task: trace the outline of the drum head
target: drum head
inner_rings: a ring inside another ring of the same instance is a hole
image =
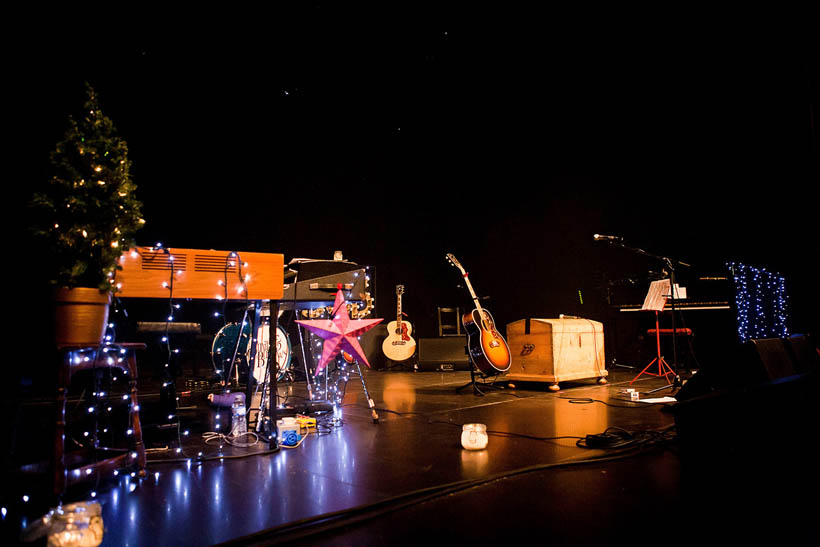
[[[256,360],[253,374],[258,383],[264,382],[268,363],[268,354],[270,346],[269,341],[269,324],[265,322],[257,329],[257,345]],[[286,331],[281,325],[278,325],[276,331],[276,339],[277,380],[282,380],[291,366],[292,362],[292,349],[290,341]]]
[[[231,362],[236,352],[237,362],[239,362],[241,357],[247,362],[250,344],[250,338],[251,328],[249,323],[246,322],[242,325],[241,332],[239,323],[231,323],[227,324],[220,329],[213,340],[211,354],[213,364],[216,370],[223,374],[227,374],[230,370]]]
[[[292,356],[292,350],[289,338],[285,330],[281,326],[277,326],[276,355],[278,368],[281,377],[291,366]]]

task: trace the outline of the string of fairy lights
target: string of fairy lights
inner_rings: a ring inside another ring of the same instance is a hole
[[[93,385],[90,399],[84,392],[70,411],[74,426],[69,434],[74,443],[81,447],[98,447],[101,443],[110,448],[117,444],[117,439],[133,439],[134,414],[140,412],[140,406],[130,387],[127,367],[117,368],[108,367],[94,368]],[[165,376],[160,387],[160,399],[171,404],[165,415],[166,425],[175,428],[176,446],[145,450],[150,454],[153,450],[170,451],[179,456],[170,461],[187,462],[189,468],[195,462],[226,457],[223,450],[227,435],[209,433],[203,436],[207,446],[212,438],[218,441],[215,452],[208,455],[197,449],[196,454],[187,452],[185,440],[191,433],[180,421],[180,398],[176,392],[176,384],[172,374],[181,350],[174,343],[172,326],[181,310],[181,305],[174,296],[175,279],[184,272],[174,267],[175,256],[159,242],[147,250],[152,253],[163,253],[167,259],[168,279],[161,284],[167,292],[167,311],[165,317],[165,328],[158,340],[165,353],[165,360],[162,366]],[[326,433],[343,424],[342,408],[348,382],[352,376],[362,376],[358,361],[341,352],[338,357],[320,371],[309,375],[310,395],[311,400],[327,402],[333,406],[333,412],[322,419],[320,430]],[[103,348],[73,351],[71,357],[77,363],[95,361],[110,365],[115,361],[121,364],[128,358],[127,352],[134,350],[121,347],[117,342],[119,321],[128,319],[128,311],[115,293],[112,303],[112,320],[106,324]],[[230,272],[235,270],[241,282],[236,294],[244,296],[247,304],[249,275],[244,272],[248,266],[236,252],[226,255],[222,279],[218,281],[214,299],[220,303],[222,309],[213,313],[214,317],[223,317],[227,326],[226,307],[230,299],[228,277]],[[139,455],[128,447],[128,465],[112,472],[114,479],[124,479],[122,486],[129,492],[135,491],[139,483],[134,465]],[[320,362],[323,349],[323,338],[308,332],[310,357],[313,363]],[[213,426],[217,431],[230,429],[230,423],[220,424],[224,412],[216,411]],[[311,311],[313,318],[330,318],[330,310],[324,308]],[[84,472],[91,475],[92,469],[70,471],[77,477]],[[88,493],[92,499],[97,497],[96,486]],[[215,366],[214,372],[220,376],[224,371]],[[106,477],[96,476],[97,486]],[[153,472],[154,480],[159,480],[160,472]],[[230,379],[222,376],[223,384],[227,386]],[[31,500],[27,494],[22,499],[25,504]],[[2,512],[7,514],[8,508],[2,507]],[[116,278],[110,281],[116,285]]]
[[[342,408],[348,382],[352,374],[362,378],[360,365],[356,359],[342,350],[332,362],[328,363],[322,370],[314,372],[309,380],[312,384],[311,395],[314,400],[325,401],[333,405],[333,415],[324,423],[328,426],[342,425]],[[310,350],[312,363],[320,363],[324,348],[324,339],[308,330],[308,346]],[[330,320],[336,311],[325,307],[306,313],[314,319],[326,319]],[[366,274],[366,287],[371,281],[370,275]],[[361,342],[362,337],[358,335],[357,339]]]
[[[165,361],[162,367],[165,376],[160,387],[160,399],[170,403],[165,416],[166,424],[175,426],[177,446],[173,448],[175,453],[191,461],[212,457],[199,451],[195,455],[186,453],[183,438],[190,436],[190,431],[183,428],[180,419],[179,397],[176,392],[176,386],[172,373],[181,350],[173,344],[171,327],[182,305],[175,300],[174,285],[176,277],[184,273],[174,267],[174,255],[161,244],[157,244],[148,250],[166,254],[169,273],[168,280],[162,282],[162,287],[167,290],[168,304],[164,331],[158,341],[165,352]],[[76,408],[72,411],[75,415],[91,417],[93,421],[81,423],[82,434],[73,440],[79,446],[98,446],[100,433],[113,435],[115,429],[106,421],[100,429],[100,418],[103,413],[112,416],[117,412],[117,406],[111,395],[117,390],[115,384],[119,379],[119,372],[107,376],[107,385],[100,387],[98,375],[94,375],[94,385],[90,400],[84,409]],[[104,359],[109,365],[114,358],[121,362],[125,359],[127,350],[117,345],[117,321],[111,321],[107,324],[104,339],[106,346],[99,350],[75,351],[72,357],[77,362]],[[240,277],[241,288],[237,293],[247,295],[247,282],[250,277],[242,272],[245,265],[237,253],[231,252],[226,256],[223,280],[219,281],[215,300],[223,302],[222,312],[215,312],[214,316],[225,316],[225,304],[228,300],[227,281],[228,271],[236,268]],[[134,434],[132,426],[134,413],[140,410],[139,403],[131,399],[130,393],[125,393],[120,400],[127,402],[128,424],[123,432],[127,438]],[[128,316],[119,298],[114,298],[113,316],[121,315]],[[220,430],[221,414],[217,411],[215,429]],[[219,444],[216,457],[222,456],[224,445]],[[122,475],[119,469],[112,472],[115,477]],[[137,475],[133,471],[126,475],[132,478]],[[132,451],[130,458],[135,459],[138,455]],[[96,497],[96,491],[90,491],[91,498]],[[133,491],[135,484],[131,483],[128,488]],[[217,375],[224,372],[216,368]],[[103,373],[108,368],[100,368]],[[75,469],[74,474],[82,473]],[[127,376],[125,368],[122,373]]]
[[[348,381],[352,373],[361,374],[356,361],[346,359],[341,352],[336,358],[333,363],[329,363],[320,371],[315,372],[312,376],[313,398],[320,401],[326,401],[334,406],[334,419],[331,423],[341,423],[341,409]],[[321,337],[309,332],[309,346],[311,350],[311,358],[314,363],[320,363],[324,347],[324,341]],[[322,311],[319,318],[329,318],[330,312]]]
[[[735,290],[735,304],[737,315],[738,336],[741,342],[753,339],[783,337],[789,336],[788,321],[788,297],[785,278],[778,273],[736,262],[728,262],[727,267],[731,273]]]
[[[102,435],[107,437],[106,447],[110,448],[117,444],[113,441],[122,433],[126,439],[134,436],[133,423],[134,414],[141,408],[129,389],[132,379],[128,377],[128,369],[121,364],[127,359],[127,349],[114,345],[110,345],[99,350],[91,349],[73,351],[70,356],[75,365],[93,363],[92,390],[91,397],[80,396],[77,403],[69,412],[78,419],[71,421],[77,425],[68,432],[71,440],[81,448],[99,448]],[[119,395],[120,374],[128,383],[129,387],[126,392]],[[132,451],[127,453],[129,460],[136,461],[137,453]],[[80,477],[83,471],[75,468],[71,473],[76,477]],[[125,426],[116,426],[123,414],[125,414]],[[92,470],[88,467],[84,472],[91,476]],[[92,498],[96,497],[96,490],[89,492]],[[96,365],[102,362],[107,366],[97,368]],[[115,470],[114,476],[120,475],[119,470]],[[131,471],[130,477],[136,476],[136,472]],[[115,363],[121,368],[112,368]],[[125,407],[120,403],[127,401]],[[88,401],[84,407],[83,401]],[[123,412],[124,407],[128,412]]]
[[[163,282],[163,287],[168,288],[169,313],[167,317],[165,333],[161,340],[166,349],[167,362],[163,365],[168,374],[161,388],[168,391],[163,398],[174,403],[174,412],[167,416],[168,422],[176,425],[177,439],[177,447],[173,450],[189,461],[212,457],[198,450],[196,456],[186,453],[183,438],[190,436],[190,431],[182,428],[179,418],[179,397],[176,393],[175,381],[171,376],[172,360],[178,356],[180,349],[172,346],[170,332],[177,311],[182,307],[174,301],[173,287],[175,277],[184,273],[181,269],[173,268],[174,256],[163,247],[160,242],[149,251],[162,251],[168,253],[170,275],[168,282]],[[229,300],[228,287],[228,273],[236,269],[240,284],[236,294],[245,298],[246,306],[248,299],[248,290],[247,285],[251,275],[243,273],[243,267],[247,269],[247,263],[243,262],[239,254],[235,252],[229,252],[225,257],[222,279],[217,281],[218,291],[214,296],[216,300],[222,302],[222,312],[214,312],[214,317],[224,317],[224,327],[227,323],[227,304]],[[214,372],[221,377],[221,383],[226,386],[230,383],[229,372],[236,365],[237,355],[232,355],[228,363],[223,363],[223,368],[214,366]],[[216,457],[223,457],[224,435],[213,436],[219,441]],[[223,428],[221,421],[222,412],[216,412],[214,428],[219,434]],[[241,336],[248,319],[244,316],[237,337]],[[225,370],[224,364],[230,365],[231,369]]]
[[[72,414],[71,427],[66,429],[67,437],[79,447],[96,449],[105,443],[105,450],[134,436],[134,417],[141,411],[134,387],[135,378],[129,378],[128,368],[124,363],[132,349],[118,343],[118,316],[129,317],[115,290],[112,302],[112,320],[106,326],[101,348],[72,351],[69,355],[77,364],[89,364],[93,386],[75,399],[67,410]],[[158,242],[148,250],[153,253],[164,253],[167,258],[168,279],[161,286],[167,290],[168,305],[164,329],[158,342],[165,353],[160,399],[170,404],[164,417],[167,423],[176,427],[176,447],[169,447],[189,462],[209,458],[200,451],[194,456],[186,454],[183,439],[191,434],[183,429],[180,420],[180,402],[173,374],[180,351],[172,339],[173,325],[181,308],[174,295],[175,281],[184,272],[175,268],[175,255]],[[98,162],[93,167],[96,191],[102,188],[115,193],[119,209],[128,214],[129,225],[114,226],[115,238],[104,245],[104,252],[118,254],[132,243],[131,238],[135,229],[145,223],[131,191],[132,185],[128,176],[129,166],[124,147],[108,147],[102,156],[108,156],[111,166]],[[245,273],[247,265],[236,252],[226,255],[222,279],[213,297],[222,304],[222,311],[213,312],[215,317],[227,317],[227,306],[229,301],[244,297],[247,311],[249,273]],[[339,371],[339,379],[333,379],[331,388],[321,388],[319,392],[324,398],[328,391],[335,393],[345,391],[339,384],[341,377],[345,383],[348,376],[346,363],[333,369]],[[76,140],[79,155],[97,157],[97,151],[92,147],[87,147],[75,124],[70,138]],[[90,111],[95,126],[110,132],[110,121],[102,116],[95,102]],[[70,190],[88,186],[84,178],[67,177],[55,180]],[[235,270],[240,282],[236,295],[229,295],[228,275]],[[81,240],[96,243],[95,234],[85,225],[72,233],[82,235]],[[61,235],[69,232],[62,221],[54,221],[50,227],[50,233]],[[116,268],[106,272],[106,283],[117,289],[122,288],[116,279]],[[113,470],[113,476],[136,477],[136,471]],[[224,376],[224,371],[214,367],[216,375],[222,375],[222,384],[227,387],[230,379]],[[95,473],[91,468],[70,471],[74,475]],[[138,454],[128,450],[129,463],[136,461]],[[137,482],[127,481],[128,491],[136,490]],[[0,510],[0,518],[5,518],[9,508],[2,506]],[[38,196],[42,204],[51,204],[47,196]],[[333,402],[341,405],[341,397],[332,395]],[[328,369],[324,373],[324,385],[328,385]],[[21,501],[28,503],[31,496],[24,494]],[[74,202],[69,202],[64,209],[73,209]],[[139,251],[131,250],[132,257],[137,258]],[[223,446],[220,442],[218,456],[222,456]],[[237,366],[235,354],[230,366]],[[90,494],[93,499],[98,494],[93,489]],[[116,157],[109,155],[110,151],[117,152]],[[121,181],[119,185],[112,184],[112,180]],[[216,421],[222,417],[217,411]],[[119,419],[125,417],[125,426]],[[109,366],[92,366],[104,363]],[[97,475],[97,482],[104,478]],[[121,366],[111,367],[115,362]],[[214,427],[220,429],[218,422]]]

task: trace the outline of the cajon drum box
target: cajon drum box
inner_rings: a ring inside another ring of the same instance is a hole
[[[559,382],[591,378],[597,378],[600,383],[606,383],[605,377],[608,373],[605,366],[603,323],[581,318],[563,318],[554,319],[524,319],[507,324],[508,345],[512,354],[512,365],[504,379],[537,382],[548,382],[550,390],[559,390]]]

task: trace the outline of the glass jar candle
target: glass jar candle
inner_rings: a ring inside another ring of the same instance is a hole
[[[63,506],[54,511],[51,517],[51,524],[47,543],[49,547],[95,547],[100,545],[103,539],[104,529],[101,514],[101,507],[99,503],[87,503],[83,502]]]
[[[470,423],[463,426],[461,438],[461,443],[464,448],[470,450],[480,450],[486,448],[488,441],[488,437],[485,424],[477,423]]]

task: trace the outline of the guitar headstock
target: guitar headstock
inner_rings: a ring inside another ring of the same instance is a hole
[[[452,253],[447,253],[446,257],[449,263],[460,270],[462,274],[466,274],[466,273],[463,267]]]
[[[404,285],[397,285],[396,288],[396,294],[400,296],[401,295],[404,293]]]

